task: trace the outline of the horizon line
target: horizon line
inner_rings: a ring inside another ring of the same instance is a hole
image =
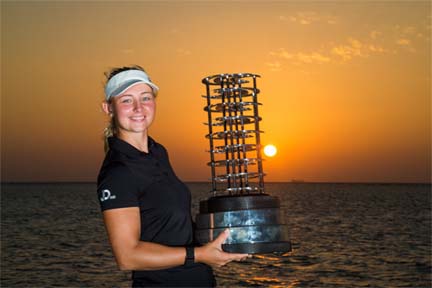
[[[291,181],[265,181],[264,184],[269,183],[279,183],[302,184],[413,184],[432,185],[432,180],[429,182],[397,182],[375,181],[316,181],[303,181],[293,180],[295,181],[289,180]],[[94,181],[0,181],[0,185],[7,184],[98,184]],[[211,181],[182,181],[185,183],[196,183],[211,184]]]

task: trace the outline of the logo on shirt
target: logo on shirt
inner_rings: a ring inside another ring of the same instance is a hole
[[[101,202],[108,200],[116,199],[116,196],[115,195],[111,195],[111,192],[107,189],[106,189],[102,191],[102,195],[100,199]]]

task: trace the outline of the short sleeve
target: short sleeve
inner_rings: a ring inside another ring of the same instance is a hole
[[[99,176],[97,190],[98,198],[102,211],[110,209],[132,207],[139,207],[138,194],[138,187],[133,175],[127,167],[123,165],[114,165],[103,170]]]

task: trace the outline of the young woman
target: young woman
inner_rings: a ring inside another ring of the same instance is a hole
[[[240,261],[248,258],[247,254],[224,253],[220,247],[229,235],[227,230],[212,242],[200,247],[193,247],[193,233],[190,209],[191,196],[187,186],[177,178],[169,162],[166,149],[148,135],[148,130],[154,119],[156,105],[155,98],[159,89],[150,79],[144,70],[138,66],[113,69],[107,76],[103,109],[111,119],[107,132],[107,152],[98,177],[98,195],[106,228],[116,261],[121,270],[132,270],[133,287],[160,286],[168,287],[177,286],[188,286],[213,287],[215,283],[212,267],[220,267],[232,261]]]

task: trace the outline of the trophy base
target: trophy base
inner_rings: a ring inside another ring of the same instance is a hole
[[[268,253],[283,253],[291,251],[291,246],[288,227],[285,223],[284,219],[281,215],[279,199],[265,194],[259,195],[231,196],[224,196],[214,197],[200,203],[200,212],[196,217],[196,222],[195,239],[197,243],[204,244],[212,241],[218,237],[225,229],[229,229],[230,233],[224,244],[222,244],[222,248],[225,252],[255,254]]]
[[[273,253],[285,253],[291,251],[291,244],[288,240],[287,242],[279,242],[257,243],[244,243],[226,244],[222,244],[222,248],[225,252],[234,253],[260,254]]]

